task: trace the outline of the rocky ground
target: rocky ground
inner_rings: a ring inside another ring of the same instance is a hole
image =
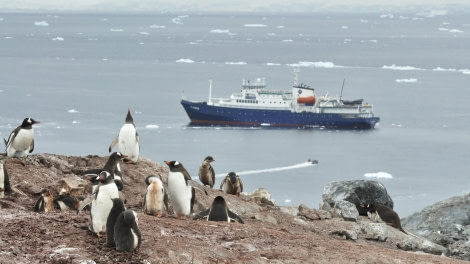
[[[195,208],[196,213],[206,209],[217,195],[223,195],[230,208],[244,218],[245,224],[213,222],[175,219],[171,213],[165,217],[159,218],[142,214],[141,204],[146,187],[143,179],[150,174],[160,175],[166,183],[167,168],[143,157],[136,165],[125,164],[121,166],[123,174],[124,191],[127,201],[126,207],[138,212],[140,230],[142,234],[142,245],[136,252],[120,253],[106,246],[105,238],[99,238],[80,227],[89,224],[89,213],[85,211],[77,214],[77,211],[34,212],[33,207],[38,197],[37,193],[46,187],[56,191],[64,178],[71,182],[85,169],[102,167],[108,157],[89,156],[83,157],[71,157],[46,154],[37,154],[23,159],[11,158],[4,161],[15,193],[0,200],[0,263],[467,263],[467,262],[446,257],[418,252],[400,250],[393,240],[381,241],[364,237],[360,231],[357,239],[351,239],[344,230],[360,229],[363,223],[371,222],[365,217],[359,217],[358,223],[345,221],[340,218],[313,220],[306,217],[289,214],[274,205],[268,200],[243,196],[239,197],[223,194],[217,190],[208,190],[208,197],[197,191],[198,202]],[[89,187],[74,190],[79,197],[84,198],[89,191]]]

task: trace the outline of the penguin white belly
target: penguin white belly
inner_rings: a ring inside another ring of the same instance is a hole
[[[26,156],[29,152],[31,144],[34,138],[34,133],[33,129],[21,129],[11,143],[7,150],[7,155],[10,157],[16,155],[20,157],[22,157]]]
[[[109,213],[113,207],[113,203],[111,199],[115,198],[119,198],[119,193],[116,184],[112,183],[108,184],[99,186],[98,195],[92,202],[91,211],[92,222],[93,226],[93,231],[96,233],[101,233],[106,232],[106,224]]]
[[[0,191],[0,198],[4,198],[4,191],[5,186],[4,185],[5,179],[4,170],[3,166],[4,166],[1,162],[0,165],[0,189],[4,190],[3,191]]]
[[[191,186],[187,186],[184,177],[182,173],[176,172],[170,172],[168,179],[168,193],[170,197],[176,217],[185,216],[189,216],[191,208],[191,201],[192,193]]]
[[[119,152],[127,156],[129,160],[136,162],[138,158],[140,149],[139,144],[137,140],[136,131],[135,127],[131,124],[124,124],[121,129],[119,135]]]

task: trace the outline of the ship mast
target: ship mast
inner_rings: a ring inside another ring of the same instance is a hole
[[[300,68],[297,66],[296,65],[293,69],[294,75],[294,87],[298,86],[298,75],[300,71]]]
[[[210,83],[209,88],[209,94],[208,101],[208,105],[212,105],[212,100],[211,102],[212,97],[211,99],[212,95],[211,97],[212,91],[212,80],[209,80],[209,85]]]

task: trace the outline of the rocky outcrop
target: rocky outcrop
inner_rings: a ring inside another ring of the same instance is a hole
[[[360,180],[356,180],[354,181],[342,181],[329,183],[324,188],[322,196],[322,203],[321,208],[324,209],[329,210],[329,208],[334,208],[337,202],[344,201],[354,204],[359,214],[366,216],[368,212],[359,205],[366,205],[372,203],[385,205],[393,209],[393,201],[388,194],[384,185],[378,181]]]
[[[402,226],[436,243],[448,248],[452,257],[463,259],[470,260],[470,194],[453,197],[443,201],[434,204],[401,220]]]

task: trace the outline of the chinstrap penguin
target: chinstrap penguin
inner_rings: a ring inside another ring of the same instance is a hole
[[[196,220],[203,219],[207,219],[207,221],[217,221],[232,222],[236,222],[244,224],[243,219],[233,212],[228,208],[225,199],[221,196],[216,196],[210,208],[197,214],[194,218]]]
[[[199,168],[199,178],[203,185],[209,185],[211,189],[212,189],[215,183],[215,172],[211,164],[211,163],[215,161],[212,156],[207,156],[202,163]]]
[[[378,204],[368,204],[367,206],[363,205],[360,206],[366,208],[368,212],[377,214],[379,216],[380,220],[384,222],[388,225],[393,227],[401,231],[406,234],[409,234],[402,228],[400,219],[397,213],[392,209],[384,205]]]
[[[95,193],[95,197],[92,201],[91,205],[91,209],[92,231],[100,238],[106,231],[106,225],[109,214],[113,205],[112,199],[119,198],[119,192],[117,187],[112,178],[110,173],[106,171],[102,171],[98,177],[100,182]]]
[[[34,206],[34,211],[37,212],[50,212],[54,211],[54,197],[51,192],[47,189],[43,189],[39,194],[40,194],[40,196]]]
[[[168,208],[168,197],[162,182],[160,178],[154,175],[150,175],[146,177],[145,182],[148,185],[146,193],[144,197],[143,206],[143,210],[145,214],[149,215],[153,215],[159,217],[161,217],[165,215]]]
[[[34,150],[34,131],[32,125],[41,123],[31,118],[25,118],[20,126],[14,129],[10,134],[8,140],[4,140],[6,147],[6,152],[8,157],[25,157]]]
[[[220,185],[220,189],[222,189],[225,184],[224,190],[223,188],[224,193],[238,195],[236,196],[240,196],[240,193],[243,192],[243,182],[235,172],[230,172],[224,179]]]
[[[113,206],[110,211],[108,218],[107,217],[106,227],[107,245],[110,246],[115,246],[114,235],[114,227],[117,220],[120,214],[126,210],[124,204],[122,200],[118,198],[114,198],[113,200],[112,198]]]
[[[191,177],[184,167],[183,164],[177,161],[164,161],[169,166],[168,185],[168,194],[169,194],[175,215],[178,218],[187,218],[193,211],[193,207],[195,200],[195,192],[194,188],[199,189],[207,195],[207,191],[198,183],[192,180]]]
[[[115,145],[118,144],[118,151],[123,154],[127,156],[124,161],[127,163],[136,163],[138,160],[140,149],[140,139],[134,123],[133,118],[130,112],[129,108],[125,121],[125,124],[121,128],[119,134],[112,142],[109,147],[109,152],[111,152]]]
[[[117,252],[128,251],[132,251],[139,247],[141,243],[141,233],[138,226],[138,221],[137,214],[132,210],[128,209],[120,214],[114,226],[114,239]]]

